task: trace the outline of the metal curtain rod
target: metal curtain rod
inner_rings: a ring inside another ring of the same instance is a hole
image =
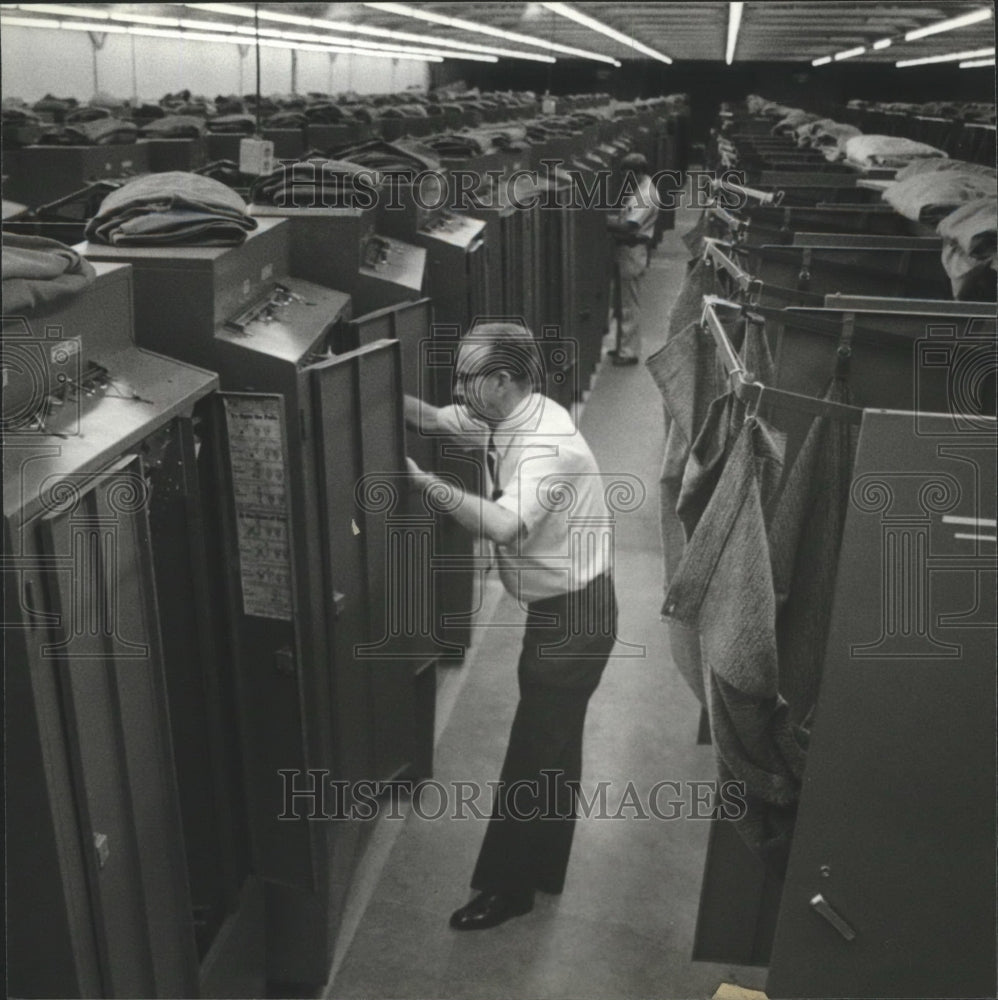
[[[779,205],[783,200],[785,194],[781,189],[775,192],[762,190],[740,185],[727,181],[714,179],[711,183],[715,191],[719,188],[754,199],[765,205]]]
[[[741,305],[714,295],[704,295],[702,321],[711,333],[715,342],[716,348],[729,378],[738,375],[745,375],[746,371],[740,357],[735,350],[716,312],[717,307],[726,307],[741,311]]]
[[[738,284],[743,291],[748,290],[755,279],[736,264],[734,260],[720,248],[729,246],[711,237],[704,237],[705,255],[709,257],[714,264],[724,269]]]
[[[996,308],[994,303],[966,301],[915,299],[852,295],[831,292],[824,297],[825,308],[861,312],[879,312],[901,314],[936,315],[951,315],[970,318],[996,318]]]
[[[722,207],[717,205],[713,205],[708,209],[715,217],[726,224],[731,230],[736,231],[749,224],[748,222],[740,219]]]
[[[753,410],[762,405],[771,405],[775,407],[856,424],[861,423],[863,415],[861,408],[770,387],[754,379],[750,379],[740,357],[735,350],[716,311],[718,307],[728,307],[741,310],[741,306],[716,296],[705,295],[702,321],[711,334],[736,396]]]

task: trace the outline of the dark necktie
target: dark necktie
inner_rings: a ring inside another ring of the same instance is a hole
[[[488,469],[490,475],[492,487],[491,494],[491,499],[494,503],[502,496],[503,491],[499,485],[498,477],[499,461],[498,452],[494,440],[494,430],[490,435],[486,454]]]

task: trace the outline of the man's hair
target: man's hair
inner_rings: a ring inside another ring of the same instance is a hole
[[[526,325],[518,322],[492,322],[473,325],[463,338],[463,343],[487,345],[488,351],[487,356],[481,363],[481,369],[488,373],[500,370],[508,371],[512,378],[518,382],[529,385],[532,391],[542,391],[544,383],[544,367],[542,357],[532,333]]]

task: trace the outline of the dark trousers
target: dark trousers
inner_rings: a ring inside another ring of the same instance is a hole
[[[572,843],[582,765],[582,739],[588,701],[598,685],[615,641],[618,611],[611,576],[603,574],[583,590],[530,604],[518,670],[520,696],[492,813],[471,883],[474,890],[522,893],[562,891]]]

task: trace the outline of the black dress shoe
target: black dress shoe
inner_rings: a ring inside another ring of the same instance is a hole
[[[450,927],[456,930],[472,930],[485,929],[496,926],[514,917],[530,912],[533,908],[532,894],[525,895],[496,892],[482,892],[470,902],[453,913],[450,919]]]

